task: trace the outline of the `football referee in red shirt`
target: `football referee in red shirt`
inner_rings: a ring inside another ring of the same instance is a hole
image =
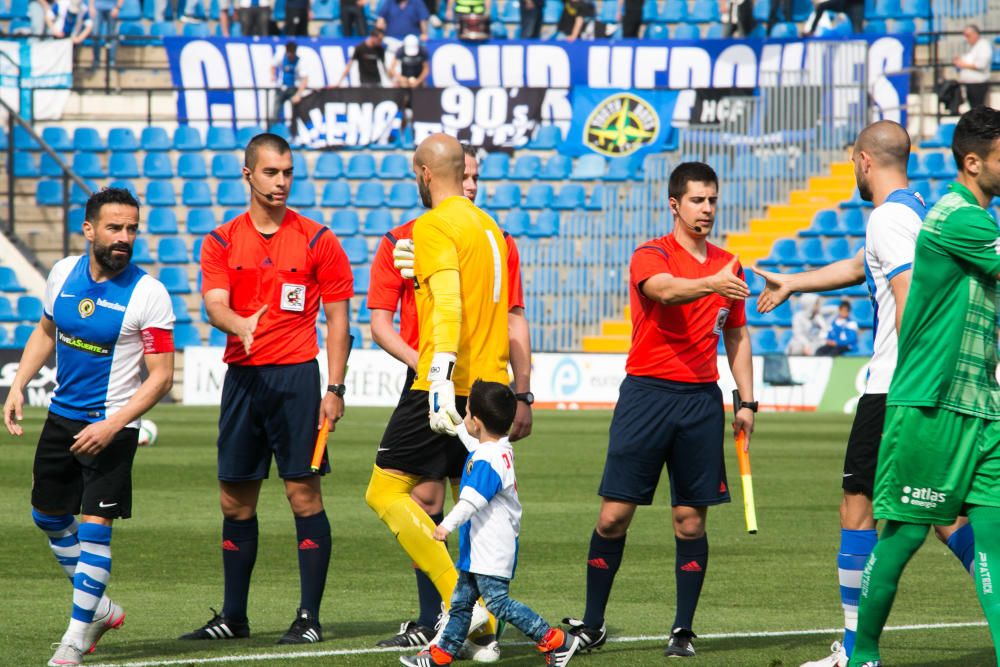
[[[596,649],[607,641],[604,615],[616,572],[621,564],[627,530],[637,506],[651,504],[665,463],[668,470],[676,548],[676,612],[666,656],[694,656],[692,623],[708,564],[708,544],[705,527],[708,506],[730,502],[723,455],[725,409],[718,383],[717,342],[722,335],[733,376],[743,401],[732,426],[735,432],[744,431],[749,445],[757,405],[753,400],[751,348],[743,303],[749,292],[736,257],[705,240],[713,227],[718,195],[718,178],[707,164],[691,162],[679,165],[669,177],[669,198],[674,220],[673,233],[638,246],[631,259],[629,287],[633,330],[624,379],[610,428],[606,465],[599,492],[603,500],[588,554],[586,610],[582,620],[564,619],[581,641],[580,650]]]
[[[222,536],[224,592],[223,612],[181,639],[224,639],[248,637],[247,601],[258,541],[256,508],[262,480],[267,477],[273,455],[295,518],[298,545],[301,599],[295,620],[278,644],[296,644],[322,641],[319,613],[331,551],[330,527],[322,501],[320,475],[330,471],[325,457],[319,475],[309,469],[318,428],[325,418],[332,429],[344,413],[344,373],[349,348],[348,301],[353,294],[353,279],[348,259],[333,232],[285,207],[293,176],[291,147],[275,134],[259,134],[247,145],[243,172],[251,193],[251,209],[205,236],[201,260],[205,307],[212,325],[229,334],[223,360],[229,365],[222,392],[218,446],[218,473],[223,521]],[[327,319],[326,345],[329,385],[321,395],[316,324],[321,299]]]

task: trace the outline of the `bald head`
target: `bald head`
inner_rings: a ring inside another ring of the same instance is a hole
[[[462,146],[456,138],[443,133],[437,133],[428,137],[418,146],[413,159],[413,166],[422,203],[430,209],[449,196],[462,195],[463,191],[462,184],[465,167],[465,156]]]
[[[898,123],[888,120],[883,120],[874,123],[865,128],[857,137],[854,148],[856,153],[864,152],[876,167],[901,171],[905,173],[910,152],[910,138],[905,129]]]

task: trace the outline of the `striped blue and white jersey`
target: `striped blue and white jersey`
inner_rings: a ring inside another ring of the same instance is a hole
[[[518,498],[513,449],[507,437],[497,441],[480,443],[468,434],[463,425],[458,425],[459,436],[470,452],[464,468],[460,487],[459,502],[442,524],[453,531],[455,521],[463,521],[459,528],[459,557],[455,566],[460,570],[480,574],[512,579],[516,566],[522,508]],[[468,513],[462,510],[469,505],[473,506]]]
[[[175,320],[170,298],[163,284],[132,263],[112,280],[96,282],[91,278],[89,256],[83,255],[64,258],[55,264],[48,277],[44,301],[44,313],[56,326],[56,386],[50,406],[52,412],[68,419],[94,423],[104,419],[118,411],[135,393],[140,385],[140,363],[145,352],[172,351],[172,339],[166,344],[161,343],[163,332],[172,330]],[[138,419],[127,426],[138,428]]]
[[[56,30],[63,33],[65,37],[71,37],[78,34],[93,23],[89,8],[89,4],[83,0],[59,0],[49,6],[50,17]]]
[[[916,239],[927,211],[924,202],[918,193],[909,189],[900,189],[891,193],[883,204],[875,208],[870,215],[866,228],[864,269],[870,297],[874,311],[874,346],[865,394],[887,394],[896,365],[897,350],[896,305],[890,282],[899,273],[912,269]]]

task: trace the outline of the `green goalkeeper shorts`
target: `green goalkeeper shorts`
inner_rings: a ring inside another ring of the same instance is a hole
[[[1000,507],[1000,423],[940,408],[891,406],[887,408],[875,482],[874,511],[876,518],[923,524],[946,525],[953,523],[966,504]]]

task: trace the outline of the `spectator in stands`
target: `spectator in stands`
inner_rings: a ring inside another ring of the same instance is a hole
[[[416,35],[406,35],[403,41],[403,46],[396,51],[394,60],[391,70],[391,76],[397,87],[414,88],[424,86],[429,73],[429,54]]]
[[[308,80],[303,70],[301,58],[297,56],[297,43],[289,40],[285,47],[284,53],[277,54],[273,62],[273,72],[276,89],[272,118],[275,123],[280,122],[285,102],[290,100],[293,107],[299,103],[308,84]]]
[[[852,317],[850,302],[845,300],[839,303],[837,316],[832,322],[826,336],[826,340],[823,346],[816,351],[816,356],[839,356],[843,354],[856,351],[858,346],[858,324]]]
[[[988,39],[983,39],[977,25],[968,25],[962,33],[970,47],[965,54],[954,59],[953,64],[958,70],[958,80],[945,81],[938,86],[939,103],[945,105],[951,115],[957,115],[962,101],[961,86],[965,87],[965,95],[971,108],[984,105],[987,97],[992,60],[992,48]]]
[[[459,39],[479,41],[489,39],[490,35],[489,22],[490,0],[447,0],[446,20],[458,22],[458,29],[457,34]]]
[[[49,34],[57,38],[70,37],[74,45],[82,43],[90,34],[93,27],[93,23],[87,4],[82,0],[58,0],[53,4],[48,6],[48,10],[44,13],[44,18]]]
[[[108,45],[107,63],[111,67],[115,66],[118,42],[117,25],[118,15],[125,0],[92,0],[90,5],[93,15],[93,48],[94,56],[91,69],[95,70],[99,67],[101,48],[104,44]]]
[[[367,35],[369,31],[365,14],[365,7],[368,0],[342,0],[340,4],[340,13],[341,27],[344,37],[350,37]]]
[[[725,36],[730,39],[738,32],[740,37],[749,37],[756,24],[753,14],[754,8],[754,0],[721,0],[720,10],[725,26]]]
[[[865,0],[823,0],[815,4],[814,11],[810,18],[805,36],[812,36],[816,29],[818,24],[824,13],[828,11],[846,14],[851,22],[853,33],[858,34],[862,33],[864,28]]]
[[[638,38],[642,22],[643,8],[644,0],[619,0],[618,5],[617,17],[622,26],[622,36],[625,38]]]
[[[367,38],[356,47],[341,76],[334,87],[340,87],[347,76],[354,61],[357,61],[360,78],[360,85],[364,87],[373,86],[382,86],[382,72],[385,60],[385,49],[383,43],[384,32],[376,26]]]
[[[544,0],[521,0],[520,5],[521,39],[537,39],[539,38],[543,20],[543,8]]]
[[[821,312],[821,298],[814,294],[804,294],[799,298],[798,309],[793,316],[792,323],[792,337],[789,342],[786,351],[788,355],[811,356],[815,355],[818,349],[825,344],[827,323]]]
[[[270,34],[271,9],[271,0],[237,0],[236,7],[241,26],[242,34],[246,36],[266,36]]]
[[[283,31],[286,36],[309,36],[309,22],[311,18],[310,0],[286,0],[285,17],[286,15]]]
[[[794,22],[794,17],[793,8],[794,0],[771,0],[770,10],[767,25],[767,32],[770,34],[774,26],[778,21],[778,14],[780,8],[782,16],[784,22]]]
[[[564,0],[563,11],[557,27],[558,31],[566,36],[566,41],[572,42],[583,36],[586,31],[586,24],[592,22],[596,14],[594,4],[588,0]]]
[[[49,4],[44,0],[37,0],[30,3],[28,7],[28,17],[30,21],[30,25],[29,32],[25,32],[25,29],[15,29],[12,34],[16,35],[26,34],[29,35],[41,35],[45,33],[47,22],[46,17],[49,12]]]
[[[384,0],[378,12],[376,27],[384,31],[384,34],[397,39],[401,39],[410,34],[419,34],[421,40],[427,40],[427,25],[429,14],[427,7],[423,0]]]

